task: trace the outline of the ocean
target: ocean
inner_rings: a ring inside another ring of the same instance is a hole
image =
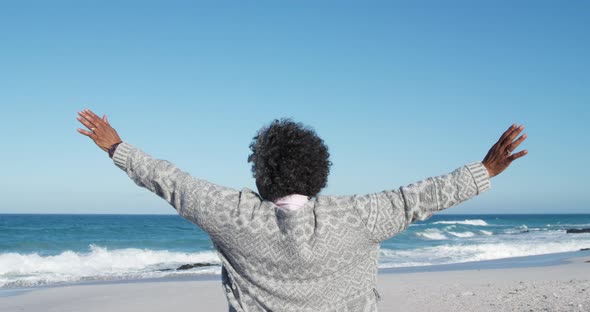
[[[0,289],[55,285],[91,281],[128,280],[155,278],[171,278],[221,274],[220,263],[207,235],[197,227],[177,215],[74,215],[0,214]],[[382,243],[379,268],[418,267],[575,251],[590,247],[590,233],[567,234],[565,230],[573,228],[590,228],[590,214],[578,215],[554,214],[532,215],[458,215],[438,214],[425,221],[414,223],[405,231]],[[184,271],[177,269],[184,264],[200,264]]]

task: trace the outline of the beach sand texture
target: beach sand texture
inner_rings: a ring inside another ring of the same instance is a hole
[[[384,273],[378,275],[378,289],[382,297],[379,306],[379,311],[578,311],[590,311],[590,257],[575,257],[562,264],[547,266],[499,269],[441,271],[433,272],[403,273]],[[58,287],[41,288],[0,297],[0,312],[22,311],[32,312],[105,311],[113,312],[200,311],[227,311],[227,306],[219,280],[208,281],[167,281],[77,285]]]

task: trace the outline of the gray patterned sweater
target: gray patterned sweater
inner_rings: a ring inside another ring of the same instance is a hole
[[[431,178],[400,188],[367,195],[339,196],[317,196],[308,201],[303,208],[293,211],[284,211],[249,189],[235,190],[192,177],[167,161],[155,159],[128,143],[123,143],[118,146],[113,158],[116,165],[125,171],[136,184],[157,194],[173,206],[181,216],[194,223],[209,234],[222,262],[222,283],[231,311],[242,312],[277,311],[327,311],[372,312],[377,310],[376,276],[380,242],[403,230],[413,221],[426,219],[435,212],[455,205],[489,189],[490,185],[488,173],[482,163],[473,163],[445,175]]]

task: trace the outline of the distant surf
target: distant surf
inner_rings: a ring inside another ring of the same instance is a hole
[[[456,224],[467,225],[482,226],[486,226],[489,224],[485,221],[480,219],[475,219],[471,220],[464,220],[460,221],[456,220],[442,221],[433,222],[432,224]]]

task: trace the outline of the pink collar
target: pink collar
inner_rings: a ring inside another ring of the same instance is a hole
[[[292,194],[278,199],[273,203],[276,205],[280,208],[286,211],[293,211],[303,207],[308,200],[308,197],[304,195],[296,194]]]

